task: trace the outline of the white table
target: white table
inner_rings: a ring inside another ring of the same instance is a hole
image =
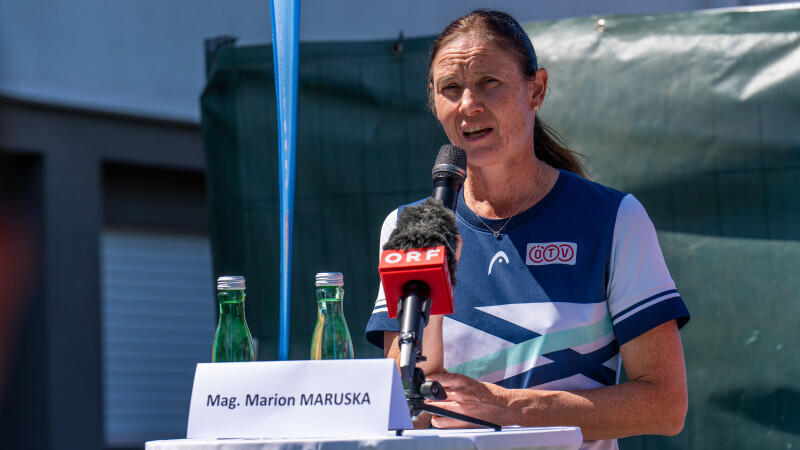
[[[303,450],[307,449],[322,450],[364,449],[387,450],[415,449],[428,450],[448,450],[452,449],[489,450],[511,449],[518,450],[571,450],[578,449],[582,441],[582,435],[578,427],[505,427],[500,433],[488,429],[428,430],[409,430],[404,432],[402,436],[395,436],[394,432],[383,435],[347,438],[267,439],[188,439],[151,441],[146,443],[145,450]]]

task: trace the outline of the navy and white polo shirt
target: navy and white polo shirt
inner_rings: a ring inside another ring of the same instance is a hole
[[[617,384],[619,372],[619,346],[661,324],[674,319],[682,327],[689,319],[689,314],[666,267],[653,225],[641,204],[633,196],[602,186],[562,169],[554,188],[533,207],[511,219],[498,240],[465,204],[462,193],[456,212],[457,223],[463,242],[454,295],[455,311],[443,321],[444,365],[448,370],[509,388],[535,388],[557,390],[581,390]],[[398,331],[397,321],[388,317],[384,295],[381,288],[366,331],[367,340],[382,348],[384,331]],[[385,220],[381,234],[380,249],[397,223],[396,209]],[[482,219],[493,229],[499,229],[506,220]],[[598,448],[616,448],[614,440],[596,443]]]

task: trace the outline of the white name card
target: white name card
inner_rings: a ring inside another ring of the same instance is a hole
[[[197,365],[189,411],[187,438],[256,438],[289,437],[329,437],[363,435],[384,435],[388,430],[413,428],[399,375],[393,360],[385,359],[286,361],[223,363],[205,363]]]

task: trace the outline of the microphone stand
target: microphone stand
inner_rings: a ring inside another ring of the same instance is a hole
[[[398,303],[398,320],[400,324],[399,344],[401,377],[404,387],[407,401],[412,420],[416,419],[423,411],[460,420],[484,427],[492,428],[496,431],[501,431],[501,426],[490,422],[430,405],[425,404],[425,399],[444,401],[447,397],[445,391],[441,384],[435,381],[427,381],[423,370],[417,367],[415,363],[427,360],[422,354],[422,339],[424,327],[428,323],[431,308],[430,289],[424,282],[413,280],[404,285],[402,298]],[[395,430],[398,436],[402,435],[402,430]]]

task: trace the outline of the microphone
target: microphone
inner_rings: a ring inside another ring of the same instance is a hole
[[[433,193],[432,197],[441,200],[442,204],[453,211],[457,205],[458,193],[466,177],[467,156],[464,150],[459,147],[451,145],[443,145],[440,149],[432,170],[433,186]]]
[[[467,156],[462,148],[451,145],[443,145],[438,152],[432,171],[433,190],[432,199],[427,199],[419,205],[404,208],[399,215],[397,224],[384,247],[379,268],[387,303],[389,318],[397,317],[398,300],[403,297],[405,284],[415,277],[426,285],[421,289],[428,289],[432,301],[431,314],[451,314],[453,310],[452,287],[456,281],[455,237],[457,233],[454,212],[458,198],[458,193],[466,177]],[[444,262],[442,258],[445,254],[448,270],[444,270]],[[437,251],[431,247],[446,247]]]
[[[449,314],[453,312],[452,287],[455,283],[455,274],[457,267],[455,252],[457,229],[453,211],[444,208],[440,200],[428,198],[419,205],[405,207],[398,216],[397,225],[384,246],[379,265],[379,272],[386,297],[389,318],[396,318],[398,313],[398,303],[413,286],[405,286],[415,281],[415,286],[425,291],[425,296],[431,299],[431,314]]]
[[[449,314],[453,312],[453,299],[452,288],[456,280],[455,276],[457,265],[455,252],[458,232],[454,212],[458,198],[458,193],[466,176],[466,154],[463,149],[450,145],[444,145],[440,149],[432,170],[433,196],[416,206],[405,207],[399,214],[396,226],[383,248],[379,268],[379,272],[385,293],[389,318],[398,318],[400,328],[398,343],[400,351],[399,365],[411,416],[414,420],[425,409],[424,398],[442,400],[447,397],[439,382],[426,382],[424,371],[416,367],[416,362],[426,360],[422,353],[422,334],[431,314]]]
[[[502,430],[499,425],[424,403],[425,398],[442,401],[448,397],[444,389],[437,381],[427,381],[424,373],[415,363],[426,359],[422,354],[422,334],[431,314],[449,314],[453,312],[452,288],[455,284],[457,263],[455,256],[457,230],[454,211],[457,204],[459,191],[466,177],[467,156],[463,149],[450,145],[443,145],[440,149],[432,171],[434,189],[432,197],[415,206],[405,207],[399,214],[396,226],[383,248],[379,270],[386,298],[389,317],[398,318],[400,325],[398,344],[400,349],[399,366],[411,417],[415,421],[421,412],[425,411],[492,428],[496,431]]]
[[[443,207],[441,200],[430,198],[417,205],[405,207],[398,216],[397,225],[384,246],[379,265],[379,272],[385,293],[389,317],[398,319],[400,327],[399,340],[401,378],[407,390],[407,397],[412,417],[416,417],[420,411],[424,395],[442,400],[444,392],[438,383],[425,383],[424,373],[417,367],[415,362],[424,360],[421,347],[424,328],[431,314],[448,314],[453,312],[453,296],[452,292],[457,264],[455,256],[457,230],[454,211]]]

